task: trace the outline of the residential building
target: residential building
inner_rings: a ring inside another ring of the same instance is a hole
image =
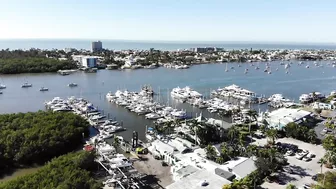
[[[91,45],[92,49],[91,47],[92,51],[93,52],[101,52],[103,50],[102,43],[101,41],[95,41],[93,42],[92,43],[92,47]]]
[[[97,67],[97,61],[99,57],[95,56],[78,55],[72,55],[72,59],[77,62],[78,62],[79,66],[87,68],[92,68]]]

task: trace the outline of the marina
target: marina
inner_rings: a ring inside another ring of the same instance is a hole
[[[238,64],[242,67],[237,67],[237,63],[228,63],[228,67],[236,67],[225,73],[226,64],[205,64],[194,66],[184,70],[169,69],[161,67],[154,70],[150,69],[118,71],[112,70],[100,70],[95,74],[90,74],[83,72],[74,72],[64,77],[58,74],[53,73],[35,74],[1,75],[1,84],[6,85],[6,89],[0,89],[3,93],[0,97],[1,106],[0,111],[2,113],[38,111],[36,110],[44,109],[43,102],[51,99],[56,96],[60,96],[65,98],[73,96],[83,97],[97,106],[107,114],[117,117],[121,123],[122,120],[127,131],[120,134],[126,138],[130,138],[133,131],[138,131],[140,139],[145,139],[145,125],[153,126],[153,121],[143,116],[139,116],[129,112],[124,107],[118,106],[108,102],[105,95],[110,91],[116,91],[122,89],[127,89],[131,91],[138,91],[140,86],[148,83],[156,93],[153,98],[160,104],[165,105],[170,101],[170,106],[194,114],[189,116],[194,117],[202,112],[205,117],[220,118],[216,113],[210,113],[205,105],[201,108],[175,100],[171,96],[172,89],[178,86],[188,86],[202,95],[202,100],[209,100],[211,96],[210,92],[221,87],[229,86],[233,84],[252,91],[267,97],[280,93],[287,99],[298,102],[301,95],[316,91],[326,95],[335,89],[334,85],[336,80],[334,73],[335,71],[330,61],[320,61],[319,65],[324,65],[319,67],[314,66],[314,62],[304,61],[303,65],[313,65],[309,70],[302,66],[299,61],[291,64],[290,71],[287,75],[284,66],[279,62],[274,61],[270,64],[273,67],[279,67],[278,71],[272,70],[272,74],[265,73],[261,70],[251,69],[251,63],[246,63]],[[238,106],[250,106],[254,109],[264,111],[270,108],[267,104],[251,104],[247,103],[244,105],[239,102],[232,105]],[[49,92],[39,92],[34,86],[48,86]],[[23,89],[20,86],[28,80],[31,87]],[[262,62],[253,64],[261,68],[265,67],[267,63]],[[69,81],[78,85],[77,87],[68,87]],[[155,115],[150,113],[149,118],[159,118]],[[244,69],[249,69],[248,73],[244,75]]]

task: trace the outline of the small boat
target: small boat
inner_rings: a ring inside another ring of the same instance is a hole
[[[27,83],[25,83],[20,87],[24,88],[27,88],[32,87],[32,84],[30,84],[26,82]]]
[[[289,74],[289,71],[286,71],[286,74]]]
[[[309,68],[309,65],[307,65],[306,68]]]
[[[7,87],[5,85],[1,84],[0,85],[0,89],[5,89]]]
[[[225,72],[228,72],[227,64],[226,62],[226,67]]]
[[[69,86],[67,87],[77,87],[79,85],[75,83],[71,83],[67,85]]]
[[[0,94],[3,94],[2,90],[1,92],[0,90]]]
[[[244,73],[247,74],[248,73],[248,69],[246,68]]]
[[[41,87],[40,90],[40,91],[44,92],[42,91],[48,91],[49,89],[45,87]]]

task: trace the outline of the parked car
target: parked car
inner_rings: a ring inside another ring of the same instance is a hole
[[[296,159],[299,159],[300,160],[304,157],[310,152],[306,150],[302,150],[302,151],[296,154]]]
[[[288,150],[285,154],[285,156],[290,156],[294,155],[294,152],[292,150]]]
[[[311,153],[310,152],[307,156],[307,157],[312,158],[316,157],[315,156],[315,154]]]
[[[312,159],[307,156],[305,156],[301,159],[306,162],[307,162],[311,160]]]
[[[303,187],[305,189],[310,189],[311,187],[312,186],[308,184],[304,184]]]

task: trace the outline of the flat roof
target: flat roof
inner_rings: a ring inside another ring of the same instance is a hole
[[[192,174],[177,181],[166,187],[166,189],[211,189],[222,188],[224,184],[230,184],[231,182],[215,174],[205,170],[199,170]],[[202,186],[203,181],[208,183],[208,185],[206,186]]]

